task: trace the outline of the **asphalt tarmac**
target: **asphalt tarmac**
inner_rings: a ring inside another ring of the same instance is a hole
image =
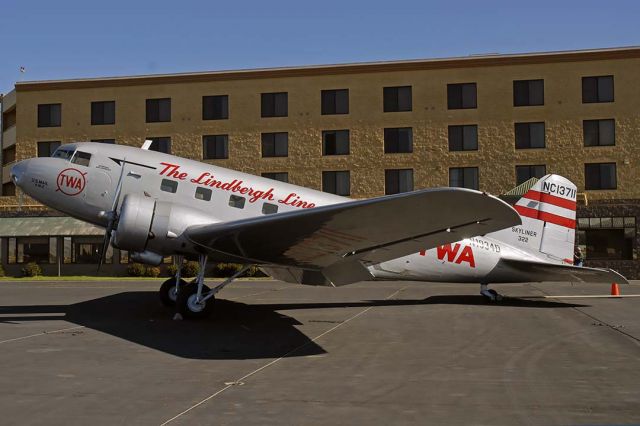
[[[476,285],[406,283],[401,282],[361,283],[341,288],[305,287],[273,281],[237,282],[221,291],[213,318],[200,322],[172,320],[173,311],[161,306],[156,292],[160,282],[0,282],[0,423],[5,424],[77,424],[208,425],[393,424],[568,425],[640,424],[640,298],[545,298],[549,295],[579,296],[609,293],[608,285],[535,284],[494,286],[507,297],[500,305],[485,303]],[[640,294],[640,284],[621,286],[622,294]]]

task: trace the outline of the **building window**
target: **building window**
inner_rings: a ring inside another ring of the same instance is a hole
[[[585,189],[590,190],[617,189],[616,163],[592,163],[590,164],[585,164]]]
[[[158,99],[146,99],[146,123],[159,122],[171,122],[171,98],[160,98]]]
[[[614,102],[614,77],[610,75],[608,76],[604,76],[582,77],[582,103],[589,103]]]
[[[413,178],[413,169],[387,169],[385,172],[385,195],[407,192],[413,191],[414,187]]]
[[[384,128],[384,153],[412,153],[412,128]]]
[[[519,185],[525,182],[534,177],[539,179],[546,175],[546,165],[520,165],[516,167],[516,185]]]
[[[229,206],[236,208],[243,209],[245,204],[246,199],[245,198],[241,196],[231,195],[229,201]]]
[[[37,108],[38,118],[38,127],[61,127],[61,104],[39,104]]]
[[[632,216],[626,217],[601,217],[579,218],[576,233],[579,245],[586,246],[586,260],[633,260],[633,248],[636,237],[636,218]]]
[[[476,83],[464,83],[460,84],[448,84],[447,89],[448,109],[470,109],[477,108],[477,92]]]
[[[279,132],[277,133],[262,133],[262,157],[288,157],[288,132]]]
[[[15,196],[16,194],[16,188],[13,182],[7,182],[2,185],[2,196]]]
[[[56,250],[57,246],[55,237],[45,237],[21,237],[9,239],[9,263],[28,263],[32,262],[39,263],[55,263],[57,252]]]
[[[228,135],[208,135],[203,137],[203,159],[228,159]]]
[[[212,190],[208,188],[202,187],[197,187],[195,193],[195,198],[201,200],[206,201],[210,201],[212,196]]]
[[[288,116],[288,92],[281,92],[279,93],[262,93],[261,98],[261,117],[284,117]]]
[[[91,102],[91,125],[106,125],[115,124],[115,101],[100,101],[98,102]]]
[[[278,206],[270,203],[267,203],[265,202],[262,207],[262,214],[274,214],[278,212]]]
[[[334,130],[330,131],[322,131],[323,147],[323,155],[348,155],[350,150],[349,134],[349,130]]]
[[[146,138],[152,141],[151,146],[150,144],[149,150],[169,154],[171,153],[171,137],[154,137],[152,138]]]
[[[171,180],[167,179],[162,179],[160,188],[162,192],[177,193],[178,183],[179,182]]]
[[[2,150],[2,165],[4,166],[8,164],[12,163],[16,161],[16,147],[17,146],[13,145],[9,147]]]
[[[454,126],[449,126],[448,129],[449,151],[469,151],[478,150],[478,146],[477,125],[456,125]]]
[[[115,139],[91,139],[91,142],[106,144],[114,144],[116,143]]]
[[[515,145],[516,149],[524,149],[545,148],[545,122],[536,122],[534,123],[515,123]]]
[[[288,172],[266,172],[261,174],[262,177],[267,178],[286,183],[288,183]]]
[[[202,120],[213,120],[228,119],[228,95],[218,95],[214,96],[202,96]]]
[[[349,89],[338,89],[336,90],[321,90],[321,115],[344,114],[349,114]]]
[[[479,173],[477,167],[462,167],[458,168],[449,168],[449,187],[458,187],[479,190]]]
[[[403,86],[401,87],[385,87],[383,90],[383,95],[384,99],[383,104],[383,108],[384,112],[395,112],[412,111],[412,86]]]
[[[535,106],[544,105],[544,80],[540,79],[536,80],[519,80],[513,81],[513,98],[514,106]]]
[[[615,145],[615,119],[605,119],[601,120],[583,120],[584,146],[611,146]]]
[[[322,190],[325,192],[343,196],[350,196],[350,171],[322,171]]]
[[[71,262],[73,263],[88,264],[95,264],[99,263],[102,246],[102,242],[100,238],[84,237],[73,237],[71,247],[72,245]],[[109,245],[107,250],[105,263],[110,264],[113,262],[113,248]]]

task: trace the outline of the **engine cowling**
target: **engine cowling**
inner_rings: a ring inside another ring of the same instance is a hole
[[[154,258],[154,262],[144,262],[153,264],[157,259],[153,254],[162,255],[197,253],[194,247],[183,235],[186,228],[193,225],[216,223],[216,219],[198,210],[169,202],[161,201],[135,194],[127,194],[124,199],[121,208],[117,227],[114,234],[114,246],[121,249],[140,254],[146,253],[145,259],[150,256]]]

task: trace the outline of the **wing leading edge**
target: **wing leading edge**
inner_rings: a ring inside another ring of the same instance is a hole
[[[472,236],[481,235],[520,224],[520,217],[511,206],[495,197],[476,191],[458,188],[442,188],[416,191],[363,200],[358,200],[303,210],[209,225],[196,225],[188,228],[185,233],[188,239],[214,256],[218,255],[253,264],[299,268],[303,270],[319,272],[330,284],[340,285],[371,278],[365,266],[399,257]]]

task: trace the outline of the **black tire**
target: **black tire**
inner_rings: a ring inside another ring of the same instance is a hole
[[[175,276],[165,281],[161,286],[159,290],[159,296],[162,304],[168,307],[175,306],[177,298],[177,293],[176,295],[174,291],[175,287]],[[186,281],[180,279],[179,284],[180,288],[187,285]]]
[[[210,316],[213,310],[215,301],[215,297],[212,297],[199,305],[194,304],[197,293],[197,285],[194,283],[190,283],[183,286],[181,286],[176,301],[176,309],[185,319],[201,319]],[[203,286],[203,294],[206,294],[210,290],[207,286]]]

